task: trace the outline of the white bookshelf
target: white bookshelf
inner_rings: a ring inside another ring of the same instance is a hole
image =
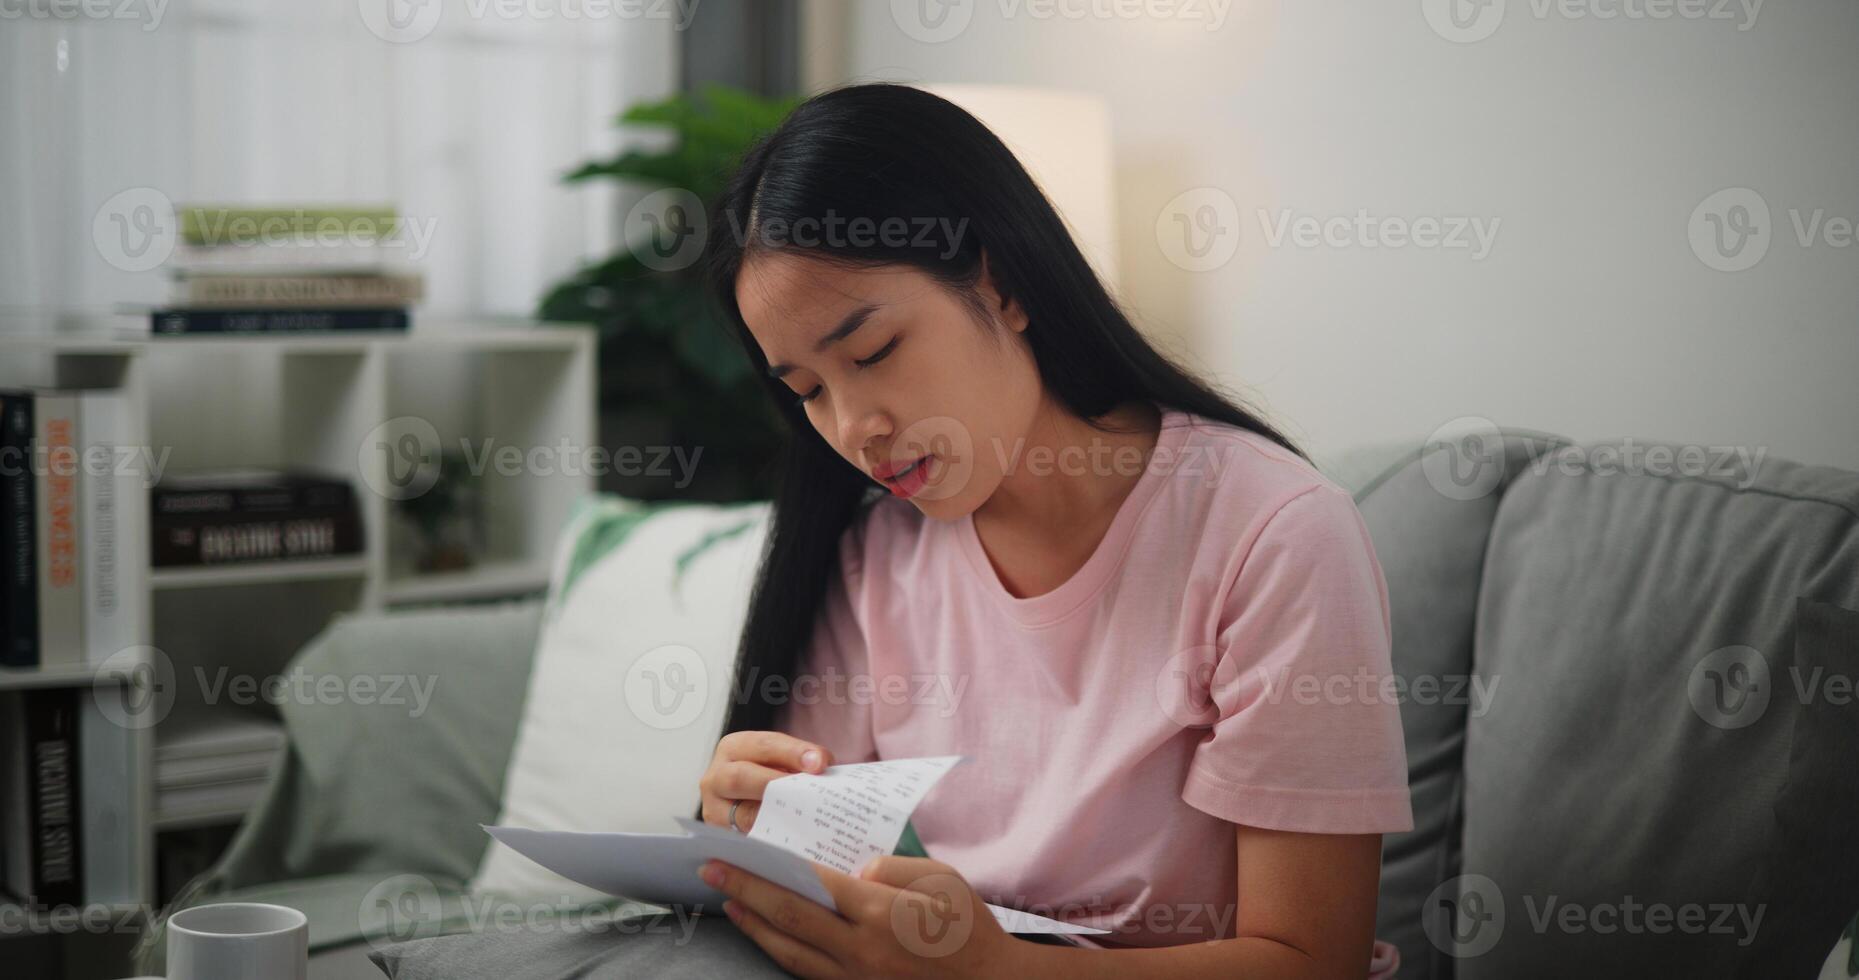
[[[425,573],[414,570],[409,535],[381,488],[385,462],[362,449],[369,434],[387,420],[410,416],[426,420],[444,445],[595,446],[595,338],[591,328],[515,321],[445,321],[419,317],[408,334],[150,337],[145,316],[67,318],[0,333],[0,387],[117,388],[127,397],[145,446],[168,453],[163,472],[229,467],[301,467],[347,477],[360,505],[365,550],[360,555],[208,567],[150,568],[145,550],[125,579],[140,582],[136,636],[176,664],[222,666],[263,676],[280,670],[301,645],[339,612],[519,595],[544,589],[554,543],[576,499],[594,491],[594,476],[582,471],[486,471],[479,478],[483,550],[472,568]],[[117,651],[91,650],[89,665],[0,670],[0,691],[66,687],[87,688],[80,725],[86,903],[139,907],[155,902],[155,833],[153,760],[162,727],[114,724],[109,717],[148,693],[147,655],[119,656],[108,671],[97,666]],[[147,505],[122,516],[141,525],[132,540],[147,542]],[[174,825],[238,821],[240,812],[176,821]]]

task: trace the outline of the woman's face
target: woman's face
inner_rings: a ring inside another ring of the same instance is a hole
[[[1024,331],[1027,320],[1017,304],[1004,304],[985,273],[978,289],[998,324],[978,324],[970,307],[928,275],[906,265],[847,270],[791,252],[756,253],[739,274],[735,296],[744,319],[775,375],[799,401],[817,432],[848,462],[934,519],[952,520],[975,511],[999,485],[1040,408],[1041,383]]]

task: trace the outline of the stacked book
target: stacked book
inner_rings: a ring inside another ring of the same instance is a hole
[[[286,737],[281,724],[242,710],[221,710],[209,712],[177,713],[161,726],[155,753],[155,824],[165,827],[240,818],[257,802],[284,749]]]
[[[423,296],[423,279],[402,257],[401,220],[392,207],[249,207],[187,206],[179,209],[180,239],[171,262],[173,282],[168,305],[152,312],[151,328],[155,334],[194,334],[406,331],[409,325],[409,308]]]
[[[0,632],[0,668],[64,667],[99,662],[142,641],[139,635],[145,594],[141,563],[143,521],[128,509],[144,505],[146,461],[126,397],[118,390],[73,391],[22,389],[0,391]]]
[[[177,474],[163,478],[153,489],[150,508],[153,567],[213,565],[329,557],[362,553],[364,544],[358,501],[344,478],[302,470],[236,469]]]

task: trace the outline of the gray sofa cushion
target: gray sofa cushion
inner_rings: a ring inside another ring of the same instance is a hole
[[[397,703],[284,704],[281,709],[291,742],[283,778],[276,778],[216,873],[226,888],[338,872],[417,870],[426,876],[466,880],[474,873],[488,840],[477,825],[495,821],[540,626],[541,603],[528,601],[479,606],[342,616],[299,653],[291,666],[315,676],[382,678],[378,700],[387,702],[391,688]],[[423,705],[414,693],[416,685],[427,693]]]
[[[1796,596],[1859,607],[1859,474],[1768,460],[1756,473],[1686,476],[1624,471],[1591,451],[1521,473],[1504,494],[1491,535],[1477,609],[1476,670],[1500,683],[1491,710],[1468,721],[1464,758],[1464,824],[1459,909],[1459,978],[1729,976],[1749,938],[1762,900],[1748,889],[1766,851],[1798,706],[1789,685]]]
[[[289,751],[220,863],[176,898],[173,908],[218,901],[268,901],[299,908],[310,917],[312,950],[349,943],[364,933],[361,905],[370,889],[405,872],[423,877],[445,895],[461,893],[489,840],[477,825],[495,821],[541,619],[541,602],[536,600],[467,607],[344,615],[298,653],[291,666],[318,676],[385,678],[368,703],[285,703],[279,707],[290,739]],[[134,955],[142,973],[156,973],[165,957],[160,928],[148,932]],[[422,704],[413,693],[414,682],[426,693]]]
[[[1461,757],[1472,680],[1474,612],[1490,529],[1505,487],[1529,461],[1564,441],[1546,434],[1515,430],[1496,438],[1420,447],[1357,492],[1357,504],[1367,524],[1390,591],[1394,673],[1408,682],[1425,679],[1441,685],[1434,694],[1406,698],[1401,707],[1415,826],[1411,832],[1386,835],[1376,935],[1398,946],[1403,978],[1450,978],[1452,964],[1422,931],[1422,904],[1439,885],[1457,875]]]

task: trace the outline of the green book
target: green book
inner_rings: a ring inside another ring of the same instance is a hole
[[[303,237],[323,236],[338,237],[345,242],[376,240],[392,235],[397,226],[397,211],[391,207],[259,207],[187,205],[179,209],[181,240],[188,245],[201,246],[249,244]]]

